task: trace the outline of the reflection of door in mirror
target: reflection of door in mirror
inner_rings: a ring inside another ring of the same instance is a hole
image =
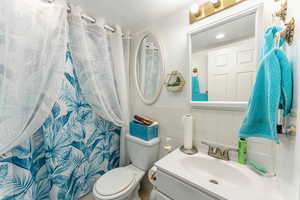
[[[192,101],[214,101],[247,102],[250,95],[252,86],[255,78],[257,64],[256,55],[255,14],[251,14],[240,18],[208,28],[203,31],[192,34],[191,39],[192,44],[191,65],[192,63],[191,83]]]
[[[217,101],[221,100],[228,101],[248,101],[253,83],[255,74],[256,67],[254,58],[255,54],[254,43],[253,39],[249,39],[238,42],[212,50],[208,51],[208,89],[210,93],[209,97],[209,101]]]

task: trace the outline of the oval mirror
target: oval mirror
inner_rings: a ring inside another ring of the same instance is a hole
[[[151,104],[155,103],[159,96],[161,91],[164,71],[164,64],[163,60],[162,51],[160,44],[153,34],[148,33],[143,36],[138,45],[135,60],[135,78],[137,90],[140,97],[145,104]]]

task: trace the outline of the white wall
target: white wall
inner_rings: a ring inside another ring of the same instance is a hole
[[[168,93],[164,87],[161,95],[158,100],[154,105],[149,106],[142,103],[139,98],[135,87],[133,74],[131,71],[131,95],[132,113],[143,114],[152,117],[160,122],[160,135],[162,139],[162,147],[165,142],[164,137],[171,137],[174,146],[180,146],[183,142],[183,128],[181,123],[181,119],[184,114],[192,113],[195,118],[195,144],[199,146],[200,141],[204,139],[217,143],[232,146],[236,146],[238,141],[238,131],[244,112],[228,111],[222,111],[191,109],[189,105],[188,93],[189,85],[187,85],[181,93]],[[155,34],[163,43],[165,51],[167,73],[173,70],[177,70],[183,73],[184,77],[188,79],[189,70],[188,61],[188,48],[187,33],[195,28],[207,23],[206,19],[193,25],[189,25],[188,12],[188,8],[178,11],[167,17],[165,17],[152,24],[146,29],[134,35],[133,40],[133,49],[135,50],[137,42],[142,32],[149,31]],[[249,142],[249,153],[250,159],[254,159],[270,168],[276,167],[280,180],[282,193],[285,194],[286,200],[293,200],[299,197],[298,189],[299,189],[299,163],[300,155],[296,156],[295,152],[300,148],[299,139],[291,138],[289,140],[284,139],[281,145],[275,146],[269,140],[253,139]],[[300,36],[298,30],[296,40],[292,46],[287,49],[288,54],[294,64],[295,70],[295,78],[300,77],[300,73],[297,69],[300,65],[296,45],[300,43]],[[272,0],[264,0],[265,4],[264,15],[264,26],[271,25],[271,16],[276,3]],[[259,2],[259,0],[251,0],[217,14],[222,17],[235,10],[239,10],[246,6]],[[297,0],[290,0],[289,5],[291,14],[297,17],[296,21],[300,22],[300,17],[297,11]],[[275,165],[274,156],[276,148],[277,150],[277,162]],[[300,94],[298,91],[300,87],[295,87],[296,94]],[[295,101],[299,101],[298,95]],[[214,15],[209,18],[214,18]],[[300,127],[299,121],[298,126]]]

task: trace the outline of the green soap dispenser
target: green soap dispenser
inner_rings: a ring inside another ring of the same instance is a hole
[[[239,142],[238,157],[238,162],[241,164],[246,164],[247,162],[247,140],[244,138],[240,138]]]

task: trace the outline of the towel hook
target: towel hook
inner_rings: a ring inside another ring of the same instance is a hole
[[[279,17],[285,24],[285,29],[277,34],[276,35],[276,45],[280,46],[277,44],[279,43],[281,38],[284,37],[286,42],[290,45],[293,43],[294,34],[295,30],[295,18],[293,17],[289,22],[285,23],[287,15],[288,5],[288,0],[284,0],[284,3],[281,4],[281,9],[276,12],[275,13],[273,16]],[[279,0],[275,0],[275,2],[279,2]]]
[[[283,31],[279,32],[277,37],[279,38],[280,41],[280,38],[284,37],[286,42],[287,42],[290,46],[293,42],[295,31],[295,18],[293,17],[289,22],[285,24],[285,29]]]

